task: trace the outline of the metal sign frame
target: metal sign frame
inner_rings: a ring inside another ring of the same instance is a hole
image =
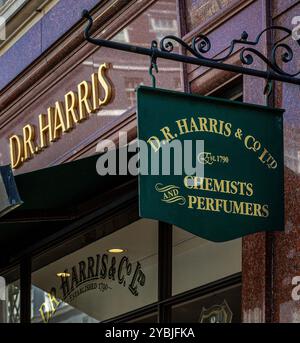
[[[103,39],[96,39],[92,37],[93,19],[88,10],[84,10],[82,16],[88,20],[88,24],[84,32],[84,36],[87,41],[95,45],[142,55],[146,55],[151,57],[151,65],[156,65],[157,58],[159,58],[212,68],[253,76],[269,80],[279,81],[293,84],[300,85],[300,78],[296,77],[300,74],[300,70],[292,74],[285,72],[277,62],[279,53],[281,51],[279,59],[284,64],[291,62],[293,60],[294,54],[292,47],[282,41],[291,36],[292,36],[292,31],[285,27],[279,26],[271,26],[266,28],[258,35],[254,41],[248,41],[248,33],[244,31],[239,39],[234,39],[231,41],[228,53],[224,56],[220,58],[209,58],[204,55],[209,53],[212,45],[208,37],[203,34],[199,34],[192,39],[191,45],[189,45],[179,38],[173,35],[169,35],[162,38],[159,45],[156,41],[152,41],[151,48],[147,48]],[[223,62],[235,53],[237,45],[241,45],[240,58],[241,63],[246,66],[251,66],[254,61],[253,55],[260,59],[267,66],[267,71],[258,70],[225,63]],[[283,37],[272,44],[268,58],[255,48],[260,42],[262,35],[277,31],[283,33]],[[193,56],[188,56],[174,53],[174,42],[180,45],[184,50]],[[297,42],[300,47],[300,38]]]

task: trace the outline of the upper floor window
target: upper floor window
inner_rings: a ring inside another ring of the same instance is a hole
[[[129,37],[128,29],[126,28],[124,29],[117,34],[112,40],[115,41],[123,43],[128,43],[130,42]]]
[[[215,16],[219,14],[233,4],[239,2],[236,0],[186,0],[185,2],[187,18],[187,23],[188,31],[194,30],[197,26],[202,24],[206,21]]]
[[[150,18],[151,30],[155,32],[158,40],[161,40],[164,36],[169,35],[176,35],[178,30],[177,23],[178,22],[174,19],[164,18],[156,18],[152,17]]]

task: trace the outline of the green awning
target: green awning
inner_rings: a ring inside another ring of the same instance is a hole
[[[60,231],[64,227],[74,222],[94,209],[97,205],[99,209],[103,204],[100,199],[110,191],[133,180],[134,176],[124,175],[113,175],[101,176],[97,173],[96,166],[96,162],[100,155],[99,154],[71,162],[15,176],[15,180],[22,204],[14,210],[0,218],[0,261],[8,252],[11,254],[27,247],[50,235]]]

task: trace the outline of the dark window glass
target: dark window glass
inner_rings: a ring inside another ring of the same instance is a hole
[[[185,322],[200,323],[237,323],[241,321],[241,286],[240,285],[229,288],[220,290],[192,300],[172,307],[172,321],[179,323]]]

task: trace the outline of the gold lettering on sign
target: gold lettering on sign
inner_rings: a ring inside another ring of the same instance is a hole
[[[40,145],[41,149],[47,148],[49,144],[52,139],[52,126],[53,128],[52,121],[52,111],[51,113],[52,107],[48,108],[48,115],[42,114],[39,115],[39,125],[40,141]]]
[[[106,70],[109,69],[109,64],[105,63],[101,65],[100,64],[98,71],[98,75],[99,81],[104,91],[104,96],[103,100],[99,99],[99,104],[100,106],[104,106],[108,104],[112,99],[112,94],[113,96],[112,90],[112,86],[105,74]]]
[[[60,139],[62,135],[75,128],[76,125],[84,120],[88,119],[91,114],[99,110],[110,103],[113,97],[113,88],[109,79],[106,75],[107,70],[110,68],[110,64],[104,63],[99,66],[98,72],[91,75],[91,81],[83,81],[77,85],[77,92],[70,91],[64,95],[64,101],[56,101],[55,104],[47,109],[47,114],[41,113],[38,117],[38,128],[31,124],[25,125],[22,130],[22,135],[12,134],[9,138],[10,155],[11,165],[13,169],[20,167],[22,163],[30,159],[36,154],[50,146],[50,144]]]
[[[17,168],[22,162],[24,148],[23,143],[23,139],[21,136],[17,135],[14,135],[9,138],[10,144],[10,154],[11,164],[12,168]]]
[[[40,314],[44,323],[48,323],[55,313],[61,302],[61,301],[57,299],[55,295],[51,293],[47,293],[47,301],[42,304],[39,309]]]
[[[23,128],[24,150],[24,161],[25,161],[31,158],[35,152],[35,147],[33,141],[34,143],[35,135],[35,130],[33,126],[29,124]]]
[[[262,204],[258,203],[224,199],[210,197],[197,195],[187,195],[187,207],[192,210],[215,212],[223,212],[227,214],[232,214],[267,218],[269,215],[269,209],[268,204]],[[211,178],[207,177],[189,176],[185,176],[183,180],[184,187],[189,190],[194,190],[202,192],[211,192],[242,196],[248,196],[250,199],[254,194],[254,187],[252,183],[242,181]]]
[[[79,120],[81,121],[87,119],[88,114],[92,113],[92,107],[90,102],[91,92],[92,86],[91,88],[91,83],[86,81],[82,81],[78,86],[78,92],[79,112]]]
[[[77,109],[78,103],[78,98],[77,94],[71,91],[65,95],[65,101],[66,113],[65,111],[66,117],[66,127],[67,131],[68,131],[74,128],[75,124],[79,123],[79,117]]]
[[[64,112],[63,105],[60,101],[57,101],[55,105],[54,114],[53,134],[53,141],[56,141],[62,134],[62,133],[67,131],[66,129],[65,120],[65,116]]]
[[[183,118],[176,120],[169,126],[161,127],[158,134],[150,137],[147,141],[153,151],[156,152],[160,151],[162,145],[174,141],[178,136],[182,136],[200,132],[212,134],[221,135],[227,138],[235,139],[249,152],[257,154],[258,161],[270,169],[277,169],[278,164],[275,158],[268,149],[263,146],[263,144],[252,135],[248,134],[244,136],[243,130],[240,128],[234,128],[232,124],[219,119],[208,117],[195,115],[188,118]],[[214,155],[209,152],[202,152],[197,157],[199,162],[203,164],[213,165],[215,163],[229,163],[229,157],[225,155]]]

